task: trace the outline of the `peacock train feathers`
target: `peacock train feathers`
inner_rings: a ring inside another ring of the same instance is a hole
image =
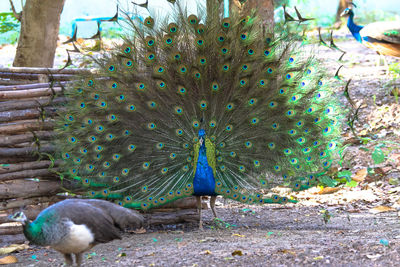
[[[300,43],[301,37],[289,30],[289,23],[276,30],[274,35],[264,31],[256,14],[241,14],[237,12],[227,19],[217,12],[208,16],[189,15],[179,4],[175,2],[176,14],[163,22],[148,16],[141,25],[136,21],[129,22],[134,34],[123,38],[123,44],[95,59],[98,68],[96,74],[85,78],[69,90],[69,101],[58,120],[56,144],[64,161],[63,177],[81,184],[90,197],[112,199],[127,207],[146,209],[180,198],[192,195],[219,195],[246,203],[286,202],[288,199],[273,195],[264,199],[261,190],[283,185],[299,190],[315,185],[330,166],[339,147],[340,109],[331,91],[332,83],[308,49]],[[215,1],[215,11],[219,7]]]

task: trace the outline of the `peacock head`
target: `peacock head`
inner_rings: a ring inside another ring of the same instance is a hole
[[[28,220],[25,214],[23,213],[25,212],[20,211],[18,212],[17,212],[13,214],[8,216],[9,219],[13,221],[20,222],[23,224],[25,224]]]
[[[204,129],[200,129],[198,133],[198,136],[200,144],[201,145],[203,144],[206,134],[205,130]]]
[[[354,13],[351,8],[346,8],[341,14],[341,16],[348,16],[353,17],[354,15]]]

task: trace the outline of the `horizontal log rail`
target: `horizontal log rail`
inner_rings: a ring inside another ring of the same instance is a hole
[[[54,98],[47,96],[43,96],[38,98],[33,98],[25,100],[9,100],[0,102],[0,112],[9,111],[21,110],[34,108],[38,108],[43,107],[48,105],[55,106],[65,103],[68,99],[65,97],[58,97]]]
[[[54,162],[47,160],[43,160],[41,161],[26,162],[15,164],[1,164],[0,167],[0,175],[10,173],[18,172],[28,170],[42,169],[52,167],[56,167],[62,162],[58,161],[54,161]]]
[[[0,86],[0,91],[11,91],[22,90],[31,89],[44,88],[48,88],[55,85],[62,86],[68,85],[67,84],[67,82],[58,82],[53,84],[49,83],[40,83],[24,84],[8,85],[4,85]]]
[[[20,121],[12,122],[5,124],[0,124],[0,136],[5,135],[12,135],[27,132],[38,131],[53,130],[54,126],[54,124],[52,121],[46,120],[42,122],[38,120],[23,120],[25,121]]]
[[[71,74],[75,75],[91,73],[92,72],[88,69],[84,68],[68,69],[46,68],[23,67],[22,67],[2,67],[4,68],[0,68],[0,73],[4,72],[9,73],[22,73],[43,74]]]
[[[19,134],[13,135],[6,135],[0,136],[0,147],[13,147],[18,144],[30,142],[34,142],[36,137],[41,141],[39,142],[50,140],[54,135],[54,133],[50,131],[35,131],[34,134],[30,132],[28,133]]]

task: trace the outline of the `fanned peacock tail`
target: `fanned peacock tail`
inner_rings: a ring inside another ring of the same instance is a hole
[[[217,13],[208,17],[190,15],[177,3],[174,21],[160,22],[148,16],[140,26],[135,20],[130,23],[134,36],[124,37],[124,44],[96,59],[98,73],[84,79],[69,91],[69,101],[57,124],[57,147],[62,151],[64,179],[70,179],[82,184],[91,197],[114,199],[124,206],[147,209],[180,198],[195,194],[211,194],[194,183],[195,173],[209,170],[214,194],[248,203],[284,202],[288,199],[275,196],[264,200],[260,190],[285,185],[297,190],[305,189],[318,183],[318,179],[331,165],[339,145],[340,109],[331,91],[332,84],[307,47],[300,45],[298,35],[281,26],[273,35],[264,32],[255,13],[247,15],[237,13],[226,19]]]

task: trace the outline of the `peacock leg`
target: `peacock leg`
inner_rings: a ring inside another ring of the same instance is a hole
[[[196,196],[197,204],[197,211],[198,209],[200,219],[199,220],[199,229],[202,230],[203,230],[202,220],[201,209],[202,209],[201,196]]]
[[[212,211],[215,218],[218,218],[215,208],[215,203],[217,196],[211,196],[210,201],[210,206]]]
[[[73,265],[73,259],[71,254],[63,254],[63,255],[65,259],[66,264],[69,265]]]
[[[79,253],[75,254],[76,258],[76,262],[77,266],[81,266],[82,260],[82,253]]]

